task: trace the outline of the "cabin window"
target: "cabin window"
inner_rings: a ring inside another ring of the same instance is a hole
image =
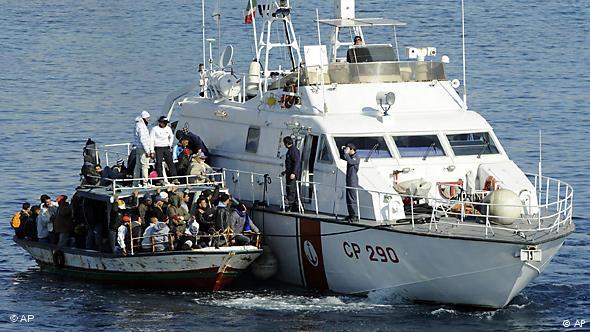
[[[452,134],[446,136],[456,156],[475,155],[479,156],[483,154],[498,154],[499,151],[489,133],[485,132],[480,132],[474,133]]]
[[[354,63],[379,62],[387,62],[398,61],[395,51],[391,45],[369,45],[365,46],[358,46],[352,47],[348,50],[347,55],[347,62]]]
[[[258,148],[260,137],[260,128],[258,127],[250,127],[248,131],[245,149],[247,152],[256,153]]]
[[[383,137],[377,136],[373,137],[335,137],[335,143],[339,150],[341,150],[341,147],[346,145],[350,143],[354,145],[357,149],[357,153],[358,157],[363,158],[391,158],[391,154]]]
[[[333,162],[333,158],[331,152],[328,142],[325,136],[322,136],[320,144],[320,148],[318,157],[318,161],[323,163],[327,163],[331,164]]]
[[[445,156],[445,153],[437,136],[435,135],[417,135],[413,136],[394,136],[393,139],[402,158],[411,157],[418,157],[425,158],[431,156]]]

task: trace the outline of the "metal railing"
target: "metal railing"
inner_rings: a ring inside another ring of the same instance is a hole
[[[154,254],[158,252],[170,251],[174,251],[174,242],[176,234],[173,233],[159,234],[147,236],[133,237],[132,232],[133,228],[140,227],[142,226],[133,226],[129,225],[130,237],[130,242],[129,251],[127,254],[133,255],[137,252],[150,252]],[[262,239],[262,234],[254,232],[235,233],[230,230],[224,230],[226,231],[216,232],[212,234],[200,234],[196,236],[192,236],[197,240],[204,239],[209,239],[208,247],[212,245],[212,240],[223,238],[223,240],[220,245],[216,245],[215,248],[228,247],[232,247],[231,239],[237,235],[241,235],[249,237],[250,241],[254,242],[253,246],[260,248]],[[149,250],[144,247],[143,239],[147,238],[150,238],[150,248]],[[165,249],[160,251],[156,250],[156,245],[164,245]],[[158,239],[164,237],[167,239],[164,241]]]
[[[347,189],[354,191],[356,209],[361,223],[382,224],[400,224],[399,221],[407,222],[414,229],[420,224],[428,223],[429,230],[433,228],[438,229],[439,224],[451,224],[456,226],[480,228],[487,237],[499,230],[522,233],[543,231],[558,232],[564,225],[572,223],[573,209],[573,190],[571,186],[559,180],[548,177],[540,177],[534,174],[527,174],[534,185],[534,193],[528,193],[525,189],[518,194],[522,204],[515,205],[505,204],[493,204],[476,200],[477,196],[482,198],[491,192],[480,190],[474,195],[458,195],[452,199],[401,194],[394,191],[389,192],[322,184],[315,182],[297,181],[297,199],[300,213],[328,214],[336,217],[345,213],[347,205],[343,195]],[[278,176],[271,177],[267,174],[236,170],[224,169],[227,178],[231,179],[236,193],[243,198],[241,191],[247,188],[252,192],[246,194],[254,201],[263,200],[272,205],[280,206],[285,211],[285,190],[283,178]],[[514,208],[520,211],[518,216],[504,216],[493,213],[498,208]],[[267,177],[279,183],[271,186],[267,181]]]

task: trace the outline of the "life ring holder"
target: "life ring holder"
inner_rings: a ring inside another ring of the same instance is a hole
[[[63,268],[65,265],[65,256],[63,252],[64,251],[59,250],[55,250],[52,255],[53,263],[57,268]]]
[[[487,177],[484,183],[483,190],[486,191],[493,191],[497,189],[497,182],[495,178],[495,177],[490,175],[490,176]]]
[[[294,84],[289,84],[283,89],[282,104],[283,107],[288,109],[294,106],[297,100],[297,86]]]

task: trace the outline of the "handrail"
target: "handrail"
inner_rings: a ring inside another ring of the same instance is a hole
[[[151,246],[152,248],[151,253],[154,254],[158,251],[155,250],[155,245],[160,244],[168,244],[169,248],[173,248],[173,243],[172,239],[176,234],[172,233],[160,234],[147,236],[133,237],[132,233],[132,229],[139,226],[132,227],[130,223],[129,230],[130,228],[130,251],[131,255],[134,255],[134,248],[143,249],[143,239],[150,238],[151,240]],[[227,231],[217,231],[212,234],[200,234],[194,237],[198,239],[207,238],[211,240],[223,236],[227,238],[223,245],[218,247],[233,247],[230,244],[229,238],[238,235],[242,235],[250,237],[251,242],[255,237],[256,239],[255,246],[260,249],[261,237],[262,234],[256,232],[242,233],[234,233],[236,232],[225,230]],[[157,237],[165,237],[168,239],[165,241],[158,241],[154,239]],[[135,240],[139,241],[137,245],[133,244]],[[163,250],[166,251],[174,251],[174,249]]]
[[[556,187],[557,193],[555,200],[550,200],[550,192],[545,192],[544,202],[536,207],[538,211],[536,215],[538,222],[537,227],[529,228],[521,228],[519,224],[529,225],[530,216],[523,214],[516,218],[494,215],[489,212],[494,207],[498,206],[507,207],[514,207],[523,208],[523,205],[498,204],[494,204],[483,202],[477,202],[455,199],[443,199],[431,197],[400,194],[396,192],[388,192],[349,187],[336,186],[336,188],[341,190],[352,189],[372,195],[378,195],[378,200],[372,199],[370,205],[363,205],[362,208],[374,210],[374,203],[379,202],[382,195],[398,196],[402,200],[405,198],[410,200],[410,221],[413,229],[415,226],[416,218],[413,202],[417,200],[426,200],[433,209],[433,215],[436,211],[436,207],[445,206],[450,210],[445,212],[447,216],[455,217],[458,224],[469,226],[482,227],[478,224],[464,223],[466,218],[485,218],[485,232],[487,237],[489,231],[493,233],[494,229],[527,232],[546,230],[550,231],[554,230],[559,231],[559,227],[566,222],[572,223],[572,208],[573,190],[570,185],[566,184],[559,180],[546,177],[542,177],[544,183],[545,181],[545,190],[552,187]],[[502,226],[501,223],[494,224],[494,220],[504,220],[506,219],[515,219],[514,225],[519,226],[518,228]],[[473,211],[485,211],[485,213],[466,213],[466,204],[469,204]],[[299,182],[302,184],[317,187],[321,187],[321,185],[315,182]],[[449,209],[458,204],[460,208],[459,212],[454,212]],[[565,195],[561,195],[561,188],[565,186],[567,189]],[[378,221],[377,218],[365,217],[369,220]],[[431,218],[431,222],[442,222],[436,220],[436,218]],[[317,201],[317,194],[310,198]],[[322,211],[315,210],[316,215]],[[361,201],[357,197],[357,205]],[[361,217],[361,209],[359,209],[359,217]],[[322,187],[335,188],[332,186],[324,186]]]
[[[190,180],[197,180],[201,175],[186,175],[148,178],[148,187],[156,188],[160,187],[160,188],[172,185],[176,186],[178,188],[191,188],[195,186],[208,186],[213,187],[218,185],[221,187],[225,187],[224,175],[223,172],[208,173],[207,176],[214,179],[208,182],[197,181],[193,182]],[[132,185],[134,181],[143,181],[143,178],[133,178],[117,179],[103,178],[111,182],[111,189],[115,195],[118,191],[126,190],[145,189],[147,186],[134,186]],[[159,181],[164,181],[164,185],[159,186],[153,183]],[[179,180],[184,180],[184,183],[179,181],[180,182],[176,184],[168,182],[170,181]],[[121,183],[131,183],[131,186],[126,186]]]
[[[339,209],[343,209],[345,202],[341,198],[333,197],[334,209],[328,212],[328,204],[320,205],[320,200],[325,200],[327,196],[322,196],[325,190],[329,190],[330,195],[350,189],[354,189],[357,194],[357,207],[359,216],[364,222],[388,224],[401,218],[392,218],[394,214],[389,206],[390,202],[397,202],[401,204],[404,200],[408,202],[402,212],[413,230],[424,218],[424,214],[418,213],[415,206],[417,202],[426,202],[431,209],[429,213],[430,227],[438,228],[437,224],[450,223],[465,227],[477,227],[482,228],[486,236],[492,236],[499,230],[515,232],[559,231],[560,227],[572,222],[573,210],[573,190],[570,185],[559,180],[543,176],[540,182],[536,174],[526,174],[536,178],[534,193],[530,193],[525,197],[527,201],[520,205],[498,204],[470,201],[462,197],[452,199],[402,194],[392,191],[382,191],[351,187],[330,185],[323,185],[319,183],[310,181],[297,181],[297,199],[300,206],[300,212],[305,214],[308,207],[315,215],[324,214],[337,215]],[[240,170],[224,169],[223,174],[232,173],[235,179],[234,184],[237,190],[249,187],[255,192],[255,177],[263,178],[265,174]],[[269,190],[270,194],[274,193],[275,197],[267,194],[266,198],[285,209],[284,197],[285,193],[282,177],[271,177],[280,180],[280,191],[276,186],[274,192]],[[496,206],[523,208],[521,215],[515,218],[495,215],[490,212]],[[515,219],[511,225],[503,225],[498,222],[509,219]],[[240,185],[240,176],[250,181],[245,186]],[[472,220],[481,220],[485,224],[478,224]],[[441,218],[441,216],[451,218],[452,222]],[[538,198],[537,202],[533,201],[534,196]],[[489,193],[481,191],[480,195]],[[308,190],[310,196],[306,197]],[[379,217],[380,212],[383,217]],[[532,220],[536,221],[533,225]]]

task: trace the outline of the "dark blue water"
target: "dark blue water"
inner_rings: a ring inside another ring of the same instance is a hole
[[[196,66],[202,61],[199,4],[196,0],[97,1],[91,0],[4,0],[0,2],[0,142],[1,146],[0,171],[0,239],[2,254],[0,258],[0,330],[239,330],[436,330],[502,331],[563,330],[562,321],[590,320],[589,218],[584,214],[590,206],[588,167],[590,156],[587,140],[590,132],[588,112],[590,84],[588,2],[579,0],[534,2],[499,0],[466,1],[469,105],[489,119],[511,157],[526,171],[535,171],[538,155],[538,129],[543,131],[544,174],[559,178],[574,185],[577,232],[571,236],[550,266],[505,309],[494,311],[472,311],[440,305],[413,304],[379,293],[367,298],[322,294],[273,284],[253,286],[245,285],[236,290],[210,294],[131,290],[61,279],[40,272],[30,257],[12,243],[9,219],[24,200],[36,203],[40,194],[70,194],[78,180],[82,143],[89,136],[101,143],[130,141],[134,117],[144,108],[158,115],[167,93],[196,80]],[[410,24],[398,30],[401,46],[435,46],[452,59],[448,68],[451,78],[461,78],[460,1],[357,1],[357,16],[394,18]],[[222,13],[223,30],[222,43],[233,43],[237,51],[237,68],[244,71],[251,56],[252,34],[242,22],[246,1],[227,1]],[[302,44],[316,43],[315,8],[325,17],[331,16],[331,1],[295,1],[294,18]],[[35,315],[31,322],[8,323],[11,314]],[[217,35],[211,21],[207,33]],[[215,1],[208,1],[208,17]]]

